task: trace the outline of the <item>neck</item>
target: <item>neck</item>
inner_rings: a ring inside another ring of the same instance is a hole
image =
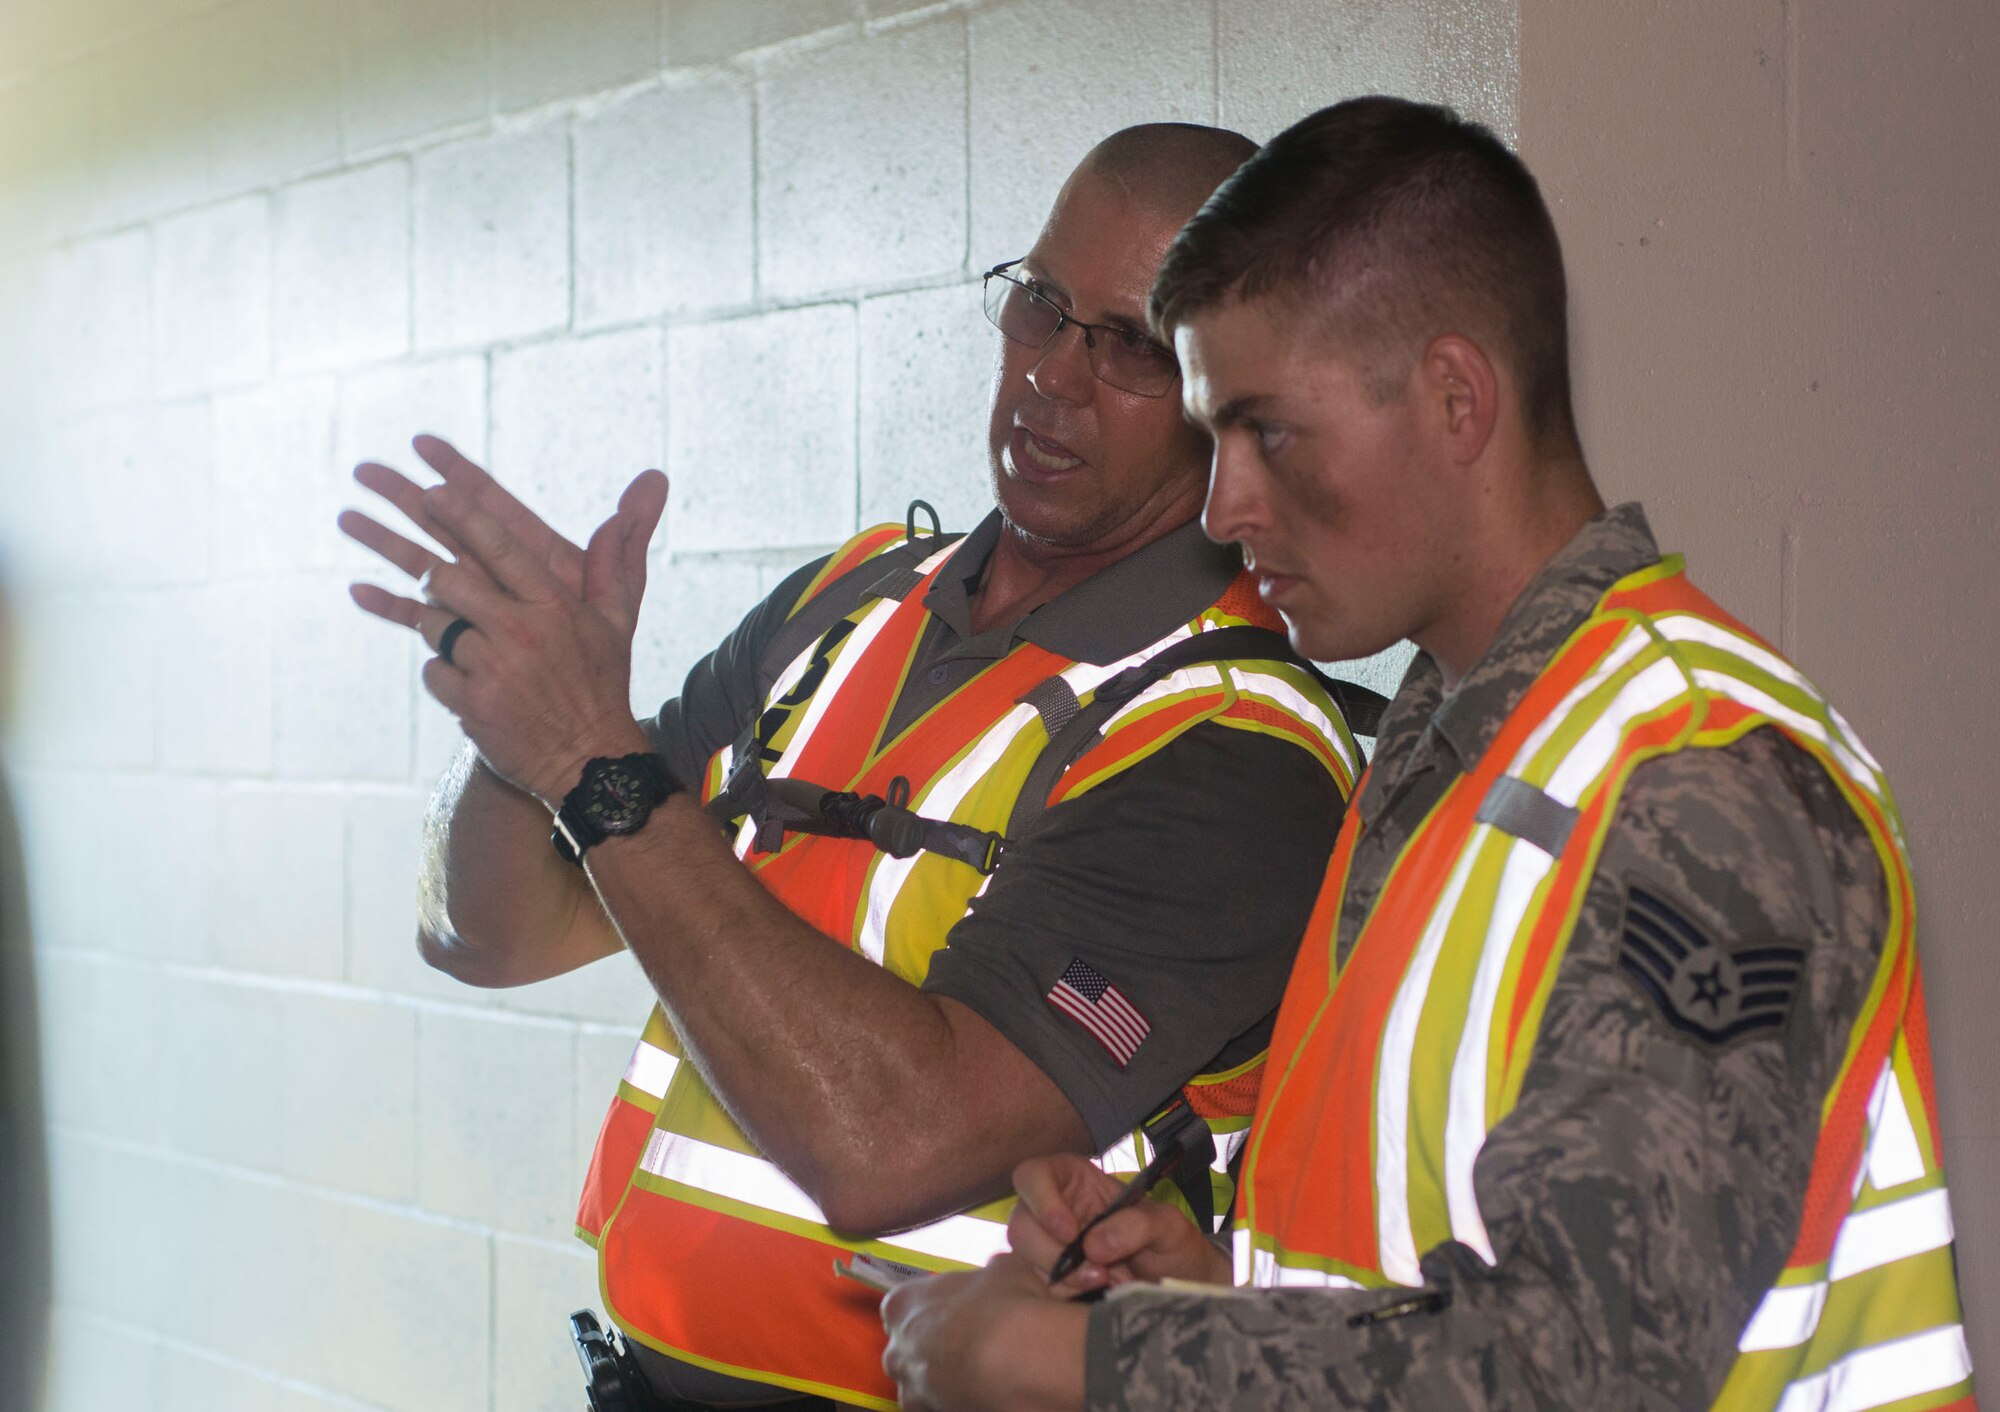
[[[970,601],[972,628],[975,633],[1016,621],[1113,564],[1185,525],[1200,510],[1199,486],[1193,495],[1177,497],[1155,514],[1134,518],[1111,534],[1100,535],[1084,546],[1057,545],[1027,537],[1011,523],[1005,523]]]
[[[1510,609],[1535,577],[1605,507],[1579,454],[1561,459],[1540,461],[1527,476],[1507,478],[1520,489],[1515,496],[1499,499],[1499,512],[1477,529],[1460,557],[1469,568],[1443,612],[1413,640],[1438,662],[1445,689],[1450,691],[1491,648]]]

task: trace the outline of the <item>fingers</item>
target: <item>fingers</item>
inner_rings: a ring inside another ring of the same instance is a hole
[[[413,449],[449,484],[465,490],[479,507],[492,515],[574,592],[579,592],[583,553],[558,533],[484,469],[441,438],[422,433],[413,440]]]
[[[337,517],[338,528],[351,539],[378,555],[413,578],[420,578],[442,561],[439,556],[358,511],[346,510]]]
[[[371,583],[354,583],[349,586],[350,598],[366,612],[402,627],[417,629],[426,605],[413,599],[398,595]]]
[[[545,602],[566,596],[570,592],[501,521],[471,501],[467,494],[452,485],[431,488],[423,493],[425,508],[463,545],[464,556],[480,565],[501,589],[527,601]]]
[[[353,476],[358,483],[394,506],[416,527],[436,541],[448,554],[459,555],[463,550],[448,531],[436,523],[423,502],[424,489],[390,467],[377,462],[363,462],[354,467]]]

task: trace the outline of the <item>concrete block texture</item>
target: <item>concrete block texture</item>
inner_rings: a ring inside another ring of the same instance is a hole
[[[664,45],[668,62],[674,65],[701,65],[717,62],[744,51],[771,45],[791,38],[855,21],[860,13],[858,0],[798,0],[782,5],[745,5],[736,0],[676,0],[664,8]]]
[[[1213,15],[1207,0],[1165,0],[1146,9],[1144,23],[1135,25],[1131,11],[1086,0],[1028,0],[973,13],[970,22],[971,267],[982,269],[1025,253],[1032,244],[1065,177],[1096,141],[1130,124],[1157,121],[1213,122],[1215,116]]]
[[[758,136],[759,264],[764,292],[786,299],[948,271],[965,263],[966,198],[964,21],[952,18],[773,60],[760,75]]]
[[[342,8],[339,58],[341,79],[341,136],[349,157],[379,149],[386,144],[479,120],[491,107],[491,68],[487,18],[489,0],[429,0],[418,6],[400,0],[348,0]]]
[[[287,992],[267,998],[280,1032],[277,1044],[260,1056],[261,1067],[272,1070],[279,1097],[273,1120],[278,1171],[300,1184],[404,1204],[414,1199],[419,1136],[416,1125],[417,1013],[411,1006],[385,1003],[375,996]]]
[[[279,367],[328,367],[394,356],[407,351],[410,343],[410,178],[408,165],[398,160],[292,185],[281,190],[276,206],[274,339]]]
[[[216,976],[171,974],[150,977],[150,1000],[158,1009],[156,1102],[159,1108],[160,1144],[186,1156],[271,1173],[278,1168],[282,1125],[298,1098],[283,1081],[284,1025],[281,994],[266,987],[244,985]]]
[[[649,328],[580,339],[565,339],[499,352],[493,356],[491,468],[495,475],[558,531],[579,546],[615,510],[620,492],[641,471],[662,466],[665,452],[665,374],[661,332]]]
[[[418,878],[427,792],[406,788],[357,795],[347,800],[346,976],[349,982],[368,991],[441,1000],[462,1007],[489,1005],[497,993],[467,986],[429,967],[419,957],[416,946]]]
[[[417,1100],[419,1120],[418,1200],[425,1208],[512,1234],[555,1240],[569,1236],[586,1157],[574,1149],[575,1037],[573,1025],[514,1017],[493,1017],[426,1010],[418,1016]]]
[[[653,716],[663,701],[677,694],[690,668],[717,645],[765,595],[774,576],[751,562],[704,555],[673,557],[657,554],[650,564],[648,583],[634,642],[632,687],[635,716]]]
[[[262,584],[215,584],[161,600],[157,672],[158,758],[168,771],[231,776],[268,776],[274,764],[274,619],[271,598]]]
[[[23,704],[13,758],[44,764],[94,768],[148,768],[156,761],[160,707],[152,691],[159,646],[160,604],[143,594],[55,592],[37,605],[22,634],[20,668],[38,687]]]
[[[569,1336],[568,1315],[577,1308],[601,1308],[593,1253],[575,1241],[553,1246],[499,1237],[494,1238],[495,1386],[506,1390],[504,1405],[512,1412],[571,1412],[581,1397],[579,1367]]]
[[[496,106],[503,111],[586,93],[639,79],[658,67],[660,8],[659,0],[577,0],[555,7],[540,0],[490,0]]]
[[[1303,0],[1217,0],[1218,121],[1261,143],[1312,111],[1343,99],[1375,92],[1438,99],[1424,7],[1377,0],[1335,5]]]
[[[423,154],[416,164],[415,225],[416,235],[415,326],[417,346],[428,351],[523,337],[567,324],[569,317],[569,151],[566,131],[554,125],[456,144]]]
[[[363,613],[349,599],[343,577],[315,576],[283,580],[272,587],[280,626],[273,635],[276,770],[281,776],[330,780],[406,781],[409,775],[418,639],[406,630]]]
[[[132,35],[89,53],[57,72],[73,75],[84,100],[82,183],[73,215],[81,228],[96,230],[126,225],[203,201],[211,191],[207,112],[209,75],[206,70],[205,39],[200,21],[148,35]]]
[[[273,383],[213,398],[214,495],[212,520],[213,566],[218,575],[234,578],[294,573],[334,565],[341,541],[333,523],[344,490],[344,476],[333,455],[338,384],[324,375]]]
[[[639,94],[577,121],[575,132],[575,260],[576,322],[581,326],[601,325],[750,301],[755,278],[752,90],[734,75],[720,75]]]
[[[225,968],[337,981],[344,972],[344,816],[342,800],[335,793],[241,785],[224,791],[218,805],[214,925],[208,959]]]
[[[41,302],[29,337],[44,350],[44,375],[53,404],[60,408],[91,408],[143,401],[151,392],[153,373],[153,263],[151,238],[146,230],[133,230],[73,245],[51,256],[43,266]]]
[[[855,313],[851,305],[835,304],[669,330],[669,466],[674,488],[667,515],[668,545],[676,552],[838,543],[855,529]]]
[[[436,475],[413,453],[413,436],[421,431],[443,438],[472,460],[483,463],[487,456],[487,361],[483,356],[467,355],[415,362],[397,362],[350,373],[340,380],[331,471],[339,487],[338,504],[360,508],[407,536],[413,530],[394,509],[351,482],[351,470],[361,460],[371,460],[390,465],[421,484],[435,483]],[[339,535],[329,519],[320,526],[341,567],[390,581],[396,576],[379,557]]]
[[[158,392],[164,396],[204,392],[255,381],[266,375],[271,361],[271,255],[269,199],[257,194],[161,221],[155,228],[154,333]]]
[[[51,1123],[128,1142],[157,1142],[163,1127],[163,1033],[171,1018],[160,1006],[160,976],[153,968],[114,958],[44,951],[37,956],[38,1006],[43,1022],[43,1076],[45,1109]]]
[[[983,316],[981,286],[973,283],[864,300],[860,307],[860,518],[863,524],[903,519],[910,500],[921,497],[934,505],[946,529],[969,529],[992,508],[988,430],[992,384],[1001,336]]]
[[[165,1351],[159,1343],[133,1330],[69,1311],[59,1311],[52,1320],[47,1370],[46,1412],[90,1412],[109,1407],[159,1408]]]

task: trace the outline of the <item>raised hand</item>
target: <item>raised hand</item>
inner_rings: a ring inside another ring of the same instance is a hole
[[[1058,1294],[1073,1294],[1122,1283],[1173,1278],[1224,1285],[1230,1281],[1229,1261],[1176,1206],[1153,1200],[1142,1200],[1091,1229],[1085,1239],[1085,1263],[1055,1287]],[[1060,1253],[1093,1218],[1112,1204],[1125,1186],[1081,1156],[1061,1154],[1024,1161],[1013,1174],[1019,1200],[1008,1224],[1011,1249],[1040,1271],[1051,1271]]]
[[[900,1406],[908,1412],[1025,1412],[1030,1410],[1082,1408],[1087,1310],[1053,1296],[1042,1274],[1016,1255],[1000,1255],[979,1271],[939,1275],[902,1284],[885,1298],[881,1313],[889,1338],[883,1368],[898,1385]]]
[[[418,438],[418,450],[447,480],[423,490],[395,472],[372,463],[357,469],[357,478],[389,499],[446,552],[442,556],[356,512],[342,514],[342,531],[419,581],[422,598],[404,596],[370,584],[354,584],[349,591],[362,609],[419,633],[436,654],[422,669],[426,689],[458,717],[489,767],[553,808],[576,781],[587,759],[647,749],[630,711],[631,643],[645,587],[647,547],[665,508],[668,483],[657,470],[640,474],[582,551],[560,538],[478,467],[436,438]]]

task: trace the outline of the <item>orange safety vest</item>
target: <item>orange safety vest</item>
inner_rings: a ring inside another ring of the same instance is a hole
[[[1007,1199],[876,1240],[848,1240],[827,1227],[814,1201],[745,1137],[684,1055],[669,1023],[656,1005],[601,1130],[578,1211],[577,1233],[597,1247],[604,1305],[631,1338],[701,1367],[867,1406],[893,1408],[894,1388],[879,1365],[885,1342],[874,1293],[834,1275],[834,1258],[854,1250],[930,1271],[976,1266],[1006,1247]],[[1086,708],[1098,686],[1155,654],[1210,628],[1277,623],[1241,575],[1210,609],[1130,658],[1103,666],[1077,662],[1022,642],[888,742],[880,738],[925,626],[924,595],[951,552],[941,548],[920,562],[901,596],[866,597],[779,673],[757,718],[765,774],[880,796],[897,777],[909,781],[909,807],[925,816],[1001,833],[1050,731],[1029,695],[1056,676]],[[761,853],[754,822],[742,822],[735,849],[763,884],[806,922],[915,984],[987,879],[970,863],[937,852],[892,858],[864,840],[795,833]],[[1359,751],[1327,692],[1295,662],[1230,660],[1179,668],[1131,698],[1052,788],[1051,803],[1096,786],[1204,720],[1276,735],[1303,747],[1330,772],[1345,797],[1358,770]],[[1219,1170],[1248,1132],[1263,1055],[1233,1070],[1196,1077],[1184,1095],[1216,1132]],[[839,551],[801,598],[799,607],[855,567],[907,542],[903,526],[869,530]],[[1138,1171],[1147,1153],[1136,1133],[1098,1159],[1109,1172]],[[714,799],[735,763],[733,746],[711,760],[702,794]],[[1224,1181],[1217,1209],[1234,1197]]]
[[[1421,1254],[1454,1239],[1495,1263],[1472,1177],[1486,1135],[1512,1111],[1535,1047],[1540,1020],[1626,779],[1644,761],[1681,749],[1723,746],[1764,725],[1780,730],[1828,770],[1874,841],[1888,886],[1888,929],[1873,982],[1821,1111],[1821,1127],[1793,1252],[1739,1339],[1739,1354],[1714,1406],[1726,1409],[1864,1409],[1923,1397],[1911,1407],[1971,1406],[1971,1364],[1961,1324],[1902,825],[1880,769],[1841,717],[1794,667],[1687,582],[1677,555],[1617,582],[1534,682],[1473,769],[1454,783],[1398,855],[1344,968],[1334,975],[1339,916],[1359,820],[1348,815],[1279,1015],[1267,1082],[1245,1160],[1234,1246],[1239,1283],[1360,1287],[1421,1284]],[[1565,839],[1549,844],[1510,834],[1490,801],[1527,790],[1577,812]]]

